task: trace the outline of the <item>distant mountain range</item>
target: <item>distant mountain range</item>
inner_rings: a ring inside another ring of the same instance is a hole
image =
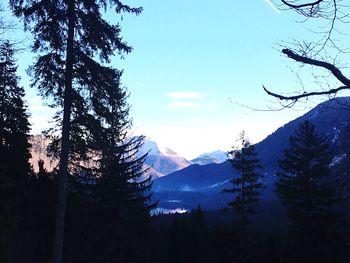
[[[139,152],[140,156],[141,155],[148,153],[145,163],[151,169],[150,172],[154,179],[164,176],[185,168],[193,164],[198,164],[203,165],[213,163],[220,163],[226,161],[226,153],[223,151],[215,151],[211,153],[205,153],[190,161],[180,156],[174,151],[168,148],[160,149],[156,142],[147,137],[146,136],[144,143]]]
[[[151,175],[155,179],[169,174],[187,167],[193,164],[198,164],[203,165],[213,163],[220,163],[226,161],[226,152],[218,150],[211,153],[205,153],[190,161],[185,158],[180,156],[174,151],[168,148],[160,149],[156,142],[147,137],[146,137],[142,146],[139,150],[139,157],[147,153],[147,157],[145,161],[145,168],[148,168],[148,175]],[[38,159],[44,160],[45,168],[50,172],[56,164],[57,166],[57,161],[47,156],[46,148],[49,143],[50,142],[41,135],[32,135],[29,142],[32,144],[31,153],[32,157],[30,161],[35,171],[38,171]]]
[[[288,138],[304,120],[309,120],[315,125],[318,132],[323,134],[331,145],[334,157],[332,162],[335,166],[339,167],[349,158],[350,148],[343,147],[344,139],[348,138],[350,146],[350,97],[342,97],[327,101],[317,106],[304,115],[296,119],[281,127],[262,141],[255,145],[263,167],[264,182],[267,187],[263,190],[262,195],[263,200],[271,200],[275,199],[274,190],[275,174],[278,159],[283,158],[283,151],[287,148],[289,143]],[[153,188],[155,198],[160,200],[160,206],[165,208],[172,207],[191,209],[199,204],[208,209],[216,209],[225,206],[229,197],[225,194],[219,193],[225,188],[230,187],[230,179],[237,175],[230,165],[228,161],[218,164],[210,164],[202,165],[194,164],[154,181]],[[341,170],[337,169],[337,176],[344,174]]]

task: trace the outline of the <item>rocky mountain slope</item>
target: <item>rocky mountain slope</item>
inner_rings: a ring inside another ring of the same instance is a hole
[[[191,162],[180,156],[175,152],[168,148],[163,149],[161,150],[158,146],[156,142],[151,140],[151,139],[146,137],[143,146],[140,148],[139,155],[142,155],[148,153],[145,163],[146,166],[151,168],[150,173],[154,178],[158,178],[179,170],[183,169],[191,164]]]

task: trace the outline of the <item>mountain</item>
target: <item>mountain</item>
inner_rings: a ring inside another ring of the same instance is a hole
[[[38,134],[40,135],[32,135],[29,140],[29,141],[32,146],[30,150],[31,156],[30,160],[29,161],[33,168],[35,172],[38,172],[39,168],[38,167],[38,163],[39,159],[44,161],[44,166],[47,171],[52,171],[57,164],[58,164],[58,161],[53,158],[47,156],[47,147],[49,143],[49,140],[44,137],[45,136]]]
[[[216,163],[218,164],[223,162],[227,160],[227,153],[221,150],[217,150],[217,151],[202,154],[194,159],[190,160],[192,164],[196,164],[203,165]]]
[[[150,175],[154,178],[158,178],[189,166],[191,162],[180,156],[175,152],[168,148],[160,149],[156,143],[150,139],[146,137],[143,146],[139,150],[139,157],[147,153],[148,153],[147,157],[144,164],[148,170],[147,175]],[[46,149],[50,141],[42,135],[34,135],[30,137],[30,143],[32,144],[31,151],[32,159],[31,157],[30,162],[36,172],[38,171],[38,160],[40,159],[44,161],[44,166],[48,171],[52,171],[55,166],[58,162],[52,158],[48,157]]]
[[[151,168],[150,174],[155,178],[158,178],[189,166],[191,162],[180,156],[175,152],[171,149],[167,148],[160,150],[157,144],[149,138],[146,137],[143,146],[140,148],[139,155],[142,155],[148,153],[147,157],[145,161],[145,165]]]
[[[273,200],[276,198],[274,192],[275,172],[277,168],[278,159],[283,158],[283,152],[289,145],[289,137],[303,121],[308,120],[315,125],[318,132],[323,134],[331,145],[334,157],[333,162],[339,166],[346,159],[350,157],[350,147],[347,153],[346,147],[341,147],[344,143],[344,138],[348,138],[350,146],[350,97],[340,97],[322,103],[304,115],[292,121],[281,127],[262,141],[255,145],[260,160],[263,167],[264,181],[266,187],[262,193],[262,200]],[[220,164],[213,164],[201,165],[195,164],[161,178],[154,181],[153,188],[156,198],[160,200],[160,206],[168,207],[169,203],[167,200],[177,200],[177,205],[183,208],[192,208],[199,204],[208,209],[214,208],[225,207],[227,200],[227,194],[219,194],[223,189],[230,186],[229,180],[235,175],[235,171],[231,167],[228,161]],[[194,199],[200,203],[192,203]],[[216,202],[213,202],[213,198],[216,198]],[[176,203],[172,202],[172,206]]]
[[[203,165],[195,164],[191,165],[184,169],[175,172],[165,177],[154,180],[153,191],[158,192],[170,191],[193,192],[200,192],[217,191],[217,188],[227,183],[231,177],[232,171],[231,166],[229,162],[225,162],[220,164],[213,164]]]

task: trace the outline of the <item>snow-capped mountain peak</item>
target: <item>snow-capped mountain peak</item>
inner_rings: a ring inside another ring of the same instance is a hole
[[[214,163],[221,163],[227,160],[227,155],[225,151],[219,150],[218,150],[211,152],[202,154],[196,158],[190,161],[194,164],[204,165]]]
[[[165,147],[159,147],[157,143],[146,136],[143,145],[139,151],[140,156],[143,154],[148,153],[147,157],[145,161],[145,165],[151,167],[155,173],[150,172],[154,178],[160,177],[182,169],[190,165],[191,162],[180,156],[174,151],[169,148]]]

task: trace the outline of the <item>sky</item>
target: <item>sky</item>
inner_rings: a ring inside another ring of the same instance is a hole
[[[118,16],[108,15],[109,21],[120,22],[123,39],[133,46],[133,52],[121,59],[116,55],[112,60],[111,65],[125,71],[121,80],[130,93],[128,101],[131,106],[130,115],[133,121],[132,135],[144,134],[154,140],[162,147],[168,147],[190,160],[202,153],[220,149],[227,150],[235,144],[240,131],[244,129],[253,143],[259,142],[279,127],[303,114],[322,100],[318,99],[280,111],[259,111],[246,108],[266,109],[270,107],[279,107],[278,102],[263,92],[262,84],[274,91],[287,94],[301,89],[301,85],[294,71],[300,69],[281,53],[279,43],[297,40],[311,40],[315,37],[306,24],[296,22],[298,17],[290,11],[279,11],[269,0],[234,1],[230,0],[212,1],[204,0],[128,0],[130,4],[143,6],[144,10],[140,16],[128,15]],[[32,133],[37,134],[49,126],[48,122],[53,111],[43,104],[35,89],[28,88],[30,80],[25,71],[33,61],[33,56],[28,49],[21,52],[18,59],[20,76],[27,93],[26,98],[31,116]],[[310,72],[301,73],[304,87],[315,87]],[[30,46],[30,39],[25,42]]]

